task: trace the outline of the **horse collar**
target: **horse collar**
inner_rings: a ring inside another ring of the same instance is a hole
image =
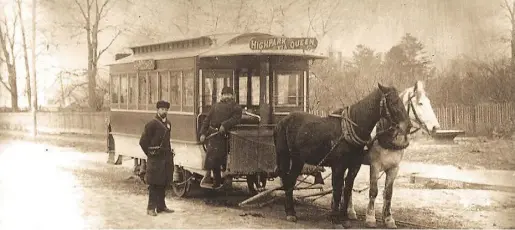
[[[356,133],[354,127],[359,127],[356,123],[351,120],[349,116],[351,108],[348,106],[342,110],[341,117],[341,124],[342,134],[340,138],[341,139],[342,138],[348,142],[349,143],[360,146],[366,145],[368,142],[368,140],[364,140],[359,137]]]

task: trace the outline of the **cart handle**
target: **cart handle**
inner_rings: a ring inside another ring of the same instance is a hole
[[[258,121],[261,122],[261,117],[258,115],[248,111],[247,107],[245,107],[243,111],[243,113],[245,113],[247,115],[258,118]]]

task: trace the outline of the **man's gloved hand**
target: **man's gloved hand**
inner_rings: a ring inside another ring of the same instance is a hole
[[[221,125],[219,129],[219,131],[221,134],[225,134],[226,131],[223,125]]]
[[[200,143],[204,143],[206,136],[202,134],[200,137]]]

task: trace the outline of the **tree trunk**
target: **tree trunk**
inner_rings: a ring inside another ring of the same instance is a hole
[[[96,66],[94,63],[94,58],[95,54],[94,54],[90,43],[90,45],[87,46],[89,47],[88,56],[88,104],[91,109],[96,109],[97,105],[96,100]]]
[[[8,64],[8,79],[10,88],[11,98],[11,107],[13,112],[15,112],[19,111],[18,102],[18,93],[17,86],[16,71],[15,66]]]
[[[17,0],[18,13],[20,22],[22,38],[22,44],[24,52],[24,57],[26,72],[26,88],[28,103],[30,109],[32,105],[31,100],[31,94],[30,75],[30,71],[28,57],[26,39],[25,29],[22,15],[21,4],[21,0]]]
[[[511,22],[512,29],[511,30],[511,67],[514,68],[515,68],[515,19],[512,19]],[[514,8],[515,6],[515,1],[514,3]]]
[[[90,109],[95,110],[96,110],[96,74],[96,63],[95,65],[96,57],[96,51],[95,44],[93,41],[94,34],[94,28],[91,28],[91,23],[88,22],[87,29],[88,54],[88,104]]]

